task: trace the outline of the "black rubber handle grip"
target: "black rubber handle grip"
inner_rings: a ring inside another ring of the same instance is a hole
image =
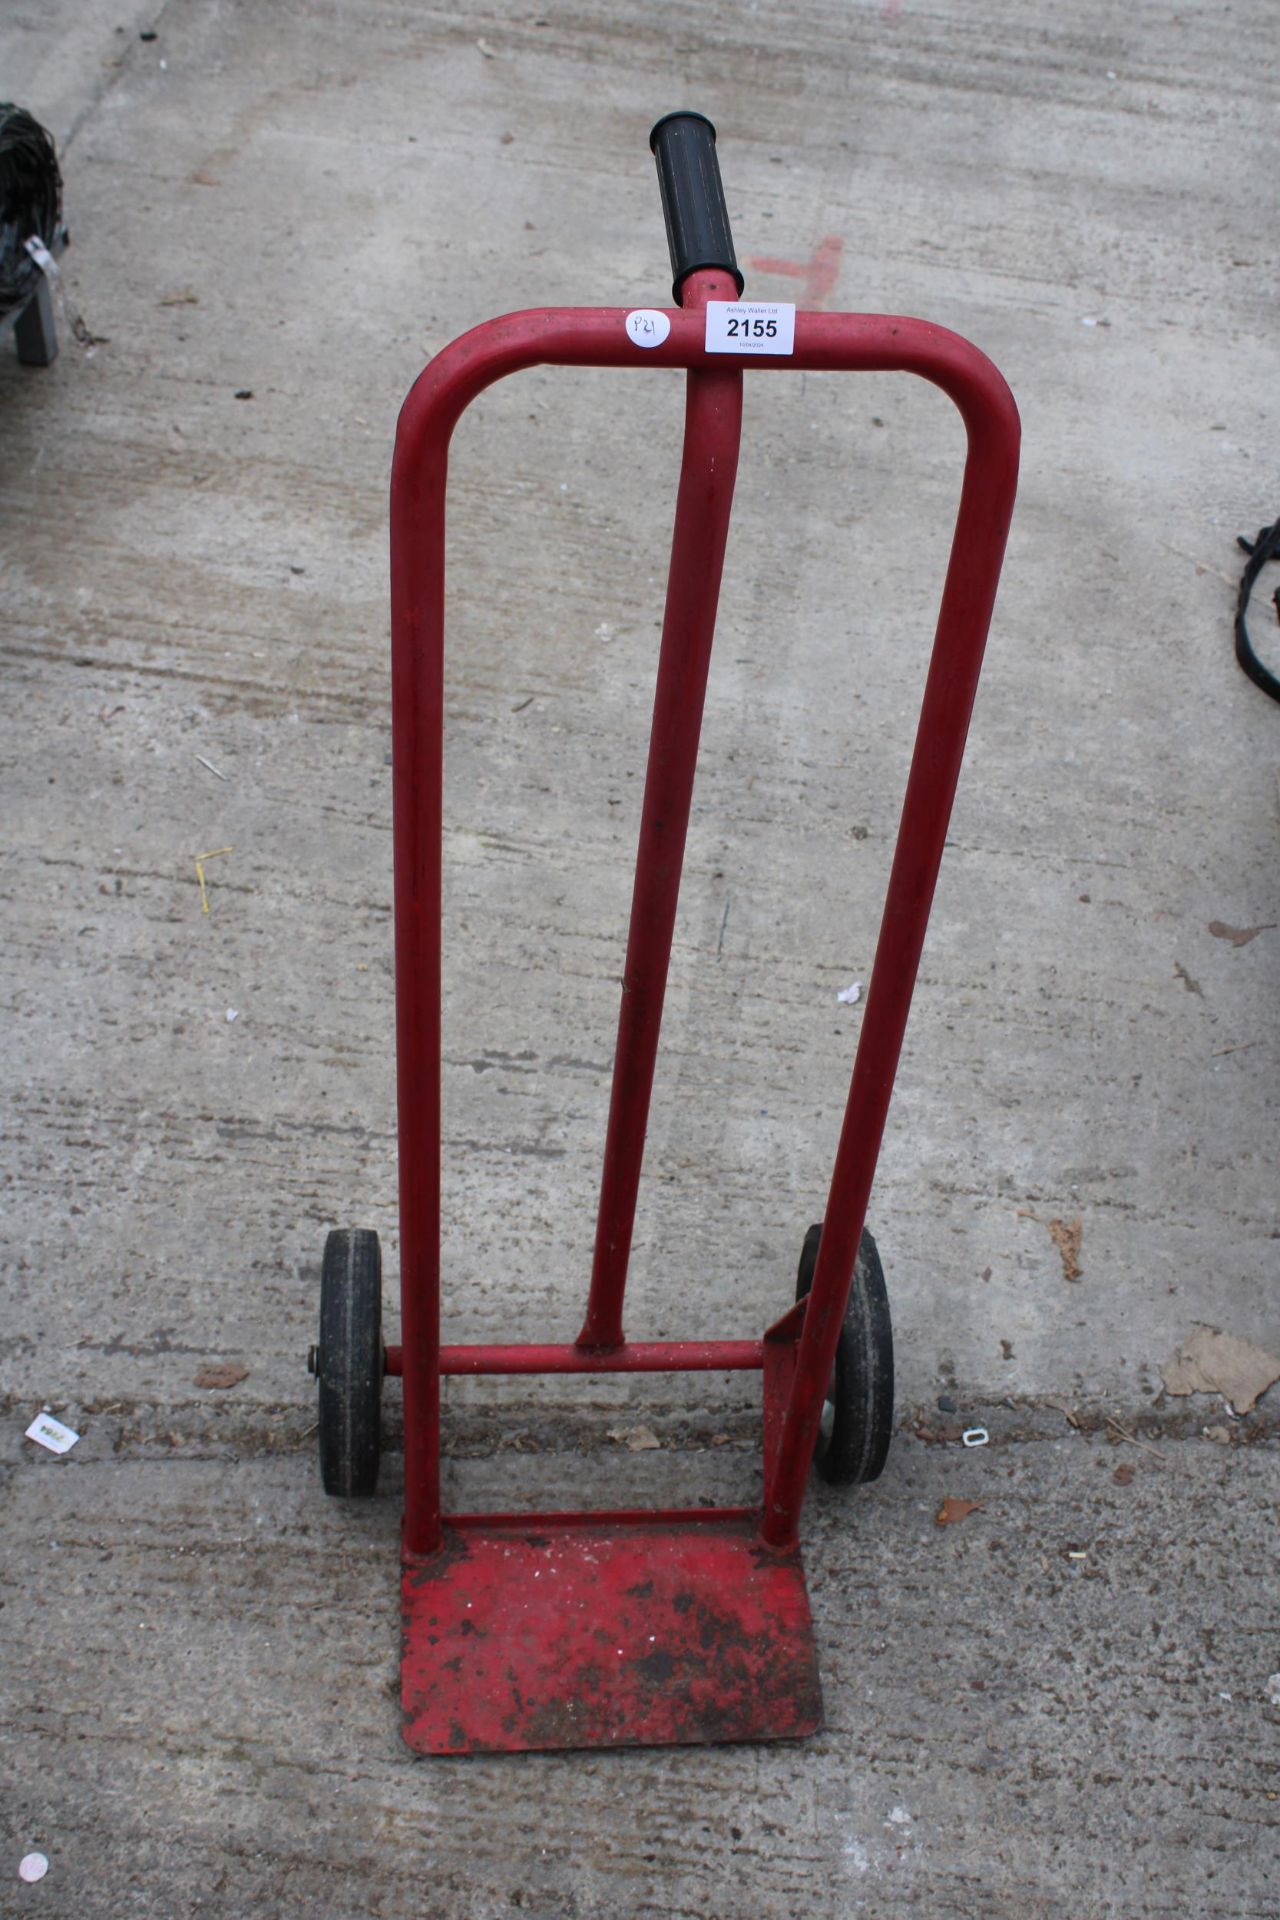
[[[704,115],[685,110],[665,115],[653,127],[649,141],[656,160],[673,274],[673,297],[680,304],[682,283],[692,271],[709,268],[731,273],[740,295],[745,282],[736,262],[717,157],[715,127]]]

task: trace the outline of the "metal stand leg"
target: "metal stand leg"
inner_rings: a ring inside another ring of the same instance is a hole
[[[23,365],[50,366],[58,352],[52,299],[48,283],[42,275],[38,280],[34,293],[14,322],[14,332],[18,358]]]

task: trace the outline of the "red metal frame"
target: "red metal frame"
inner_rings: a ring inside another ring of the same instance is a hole
[[[705,353],[705,303],[738,295],[723,272],[690,274],[663,345],[640,351],[626,333],[626,309],[546,309],[508,315],[471,330],[439,354],[411,389],[399,421],[391,493],[393,750],[402,1336],[387,1365],[404,1377],[405,1737],[428,1750],[754,1737],[809,1731],[820,1711],[798,1543],[799,1516],[855,1262],[949,819],[1013,503],[1019,440],[1017,412],[1003,377],[979,351],[953,333],[912,318],[797,312],[794,351],[784,358]],[[946,390],[966,422],[968,449],[961,498],[874,964],[810,1295],[760,1341],[628,1343],[623,1335],[623,1299],[741,427],[742,373],[746,371],[909,371]],[[494,381],[534,364],[687,369],[686,423],[588,1306],[575,1346],[448,1347],[439,1344],[441,872],[445,504],[449,436],[466,406]],[[449,1518],[440,1514],[440,1376],[444,1373],[678,1371],[761,1367],[765,1376],[765,1501],[758,1512]],[[588,1586],[616,1628],[621,1679],[577,1644],[565,1614],[541,1609],[527,1633],[528,1587],[549,1528],[579,1606]],[[602,1566],[634,1573],[633,1528],[667,1572],[644,1606]],[[467,1654],[477,1605],[503,1654],[500,1681]],[[704,1697],[709,1618],[718,1625],[718,1706]],[[473,1702],[494,1685],[511,1696],[503,1715],[477,1714]],[[658,1652],[625,1652],[629,1639],[657,1623]],[[792,1692],[762,1680],[763,1644]],[[543,1683],[560,1689],[560,1708],[527,1697]],[[441,1637],[454,1652],[456,1684],[442,1678]],[[746,1611],[723,1610],[735,1587]],[[575,1687],[593,1706],[565,1704]]]
[[[439,1371],[443,1375],[559,1374],[760,1370],[764,1363],[764,1341],[744,1341],[623,1343],[610,1351],[551,1344],[444,1346],[439,1351]],[[386,1349],[386,1373],[393,1376],[403,1374],[403,1348],[394,1345]]]

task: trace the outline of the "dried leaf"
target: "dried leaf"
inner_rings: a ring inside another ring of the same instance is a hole
[[[1112,1477],[1116,1485],[1127,1486],[1133,1481],[1135,1474],[1135,1469],[1130,1463],[1117,1466]]]
[[[1081,1276],[1080,1254],[1083,1226],[1082,1219],[1077,1218],[1069,1223],[1060,1219],[1050,1220],[1047,1225],[1050,1236],[1059,1251],[1064,1281],[1073,1282]]]
[[[221,185],[221,179],[204,170],[197,170],[191,174],[192,183],[206,187],[217,187]]]
[[[633,1428],[609,1430],[609,1438],[624,1443],[631,1452],[657,1449],[661,1448],[661,1442],[651,1429],[643,1426]]]
[[[935,1517],[937,1525],[944,1526],[957,1523],[976,1511],[982,1510],[983,1503],[948,1495],[942,1502]]]
[[[1065,1281],[1076,1281],[1080,1276],[1082,1271],[1079,1258],[1083,1231],[1083,1224],[1080,1217],[1070,1223],[1059,1219],[1044,1221],[1032,1209],[1018,1209],[1018,1217],[1031,1219],[1045,1226],[1060,1254]]]
[[[1161,1372],[1166,1392],[1179,1397],[1200,1393],[1220,1393],[1238,1415],[1251,1411],[1262,1394],[1280,1377],[1280,1360],[1234,1335],[1203,1324],[1196,1326]]]
[[[1175,961],[1174,970],[1174,976],[1181,980],[1187,991],[1203,998],[1203,989],[1197,980],[1193,978],[1181,962]]]
[[[1237,928],[1216,919],[1208,923],[1208,930],[1214,937],[1229,941],[1238,948],[1246,945],[1263,931],[1274,930],[1276,923],[1266,923],[1247,928]]]
[[[201,1368],[194,1378],[194,1384],[198,1387],[208,1389],[226,1389],[236,1385],[248,1377],[249,1368],[230,1362],[210,1363]]]

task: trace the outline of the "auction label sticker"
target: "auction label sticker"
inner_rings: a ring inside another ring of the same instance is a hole
[[[795,305],[786,303],[712,302],[706,306],[705,348],[707,352],[791,355],[794,349]]]
[[[670,333],[670,319],[664,311],[651,309],[638,309],[628,313],[625,323],[628,336],[636,346],[645,349],[655,348],[665,342]]]

